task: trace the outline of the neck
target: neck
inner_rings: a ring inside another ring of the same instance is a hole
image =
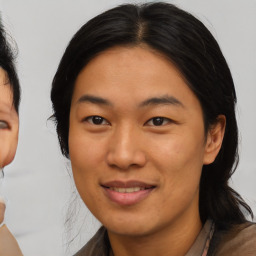
[[[113,252],[113,256],[139,256],[144,255],[151,256],[156,255],[163,256],[178,256],[185,255],[189,250],[193,244],[197,237],[202,227],[202,224],[198,215],[198,218],[189,219],[183,220],[179,223],[175,223],[175,225],[168,225],[160,230],[158,230],[149,234],[146,234],[139,236],[121,235],[108,231],[110,242]]]

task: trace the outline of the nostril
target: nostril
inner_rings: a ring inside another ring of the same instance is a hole
[[[130,149],[129,151],[120,149],[116,149],[108,153],[106,159],[108,165],[112,168],[116,168],[122,170],[127,170],[131,168],[139,168],[145,165],[146,163],[146,157],[145,153],[139,150],[134,150]]]

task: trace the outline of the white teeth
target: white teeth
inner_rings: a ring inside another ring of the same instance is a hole
[[[141,187],[135,187],[127,188],[123,188],[111,187],[108,189],[121,193],[129,193],[136,192],[142,190],[146,189],[145,188]]]

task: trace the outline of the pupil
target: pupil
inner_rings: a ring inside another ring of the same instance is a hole
[[[155,126],[159,126],[163,124],[163,118],[161,117],[157,117],[153,119],[153,123]]]
[[[98,116],[94,116],[92,119],[94,124],[101,124],[103,122],[103,118]]]

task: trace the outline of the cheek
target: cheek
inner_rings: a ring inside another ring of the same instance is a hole
[[[87,201],[86,197],[91,196],[89,195],[94,194],[93,191],[98,185],[97,174],[102,168],[100,168],[101,163],[104,158],[102,142],[98,139],[93,139],[93,136],[86,136],[83,131],[79,131],[71,127],[69,135],[69,150],[72,169],[76,186],[81,196],[85,202]]]
[[[167,138],[166,138],[161,141],[152,140],[151,144],[155,143],[153,149],[150,153],[152,162],[157,169],[161,172],[164,186],[166,191],[170,195],[176,194],[182,197],[184,194],[184,197],[195,190],[199,185],[202,167],[203,166],[204,140],[204,136],[196,136],[196,134],[190,134],[187,131],[186,135],[173,134]]]
[[[96,140],[88,136],[79,135],[79,133],[73,133],[71,130],[69,137],[69,147],[70,157],[72,164],[75,168],[76,166],[76,171],[86,174],[87,171],[90,171],[93,166],[98,164],[103,157],[103,149],[102,144],[100,140]]]
[[[163,138],[152,138],[147,140],[148,145],[145,147],[149,149],[149,155],[157,161],[159,158],[159,163],[163,164],[170,165],[170,166],[175,164],[180,165],[187,164],[190,162],[194,162],[199,161],[201,164],[202,160],[204,151],[204,142],[203,138],[192,134],[187,133],[186,135],[182,134],[173,134],[166,136],[161,137]]]
[[[98,190],[99,189],[98,178],[99,174],[102,169],[102,152],[98,143],[96,144],[89,138],[82,137],[77,134],[73,137],[72,130],[69,137],[69,147],[70,157],[74,179],[76,187],[82,199],[85,204],[95,216],[97,216],[101,204],[102,199],[99,195]],[[97,202],[97,204],[94,203]]]
[[[192,202],[196,202],[198,195],[203,159],[202,154],[203,148],[202,144],[193,139],[188,140],[187,138],[177,136],[176,139],[172,139],[165,140],[165,145],[161,147],[156,147],[154,160],[154,165],[161,174],[162,184],[161,190],[163,195],[159,200],[161,203],[163,212],[181,211],[187,208]]]
[[[11,163],[14,158],[16,151],[18,140],[18,135],[16,134],[11,134],[7,131],[0,131],[0,167],[3,167]]]

